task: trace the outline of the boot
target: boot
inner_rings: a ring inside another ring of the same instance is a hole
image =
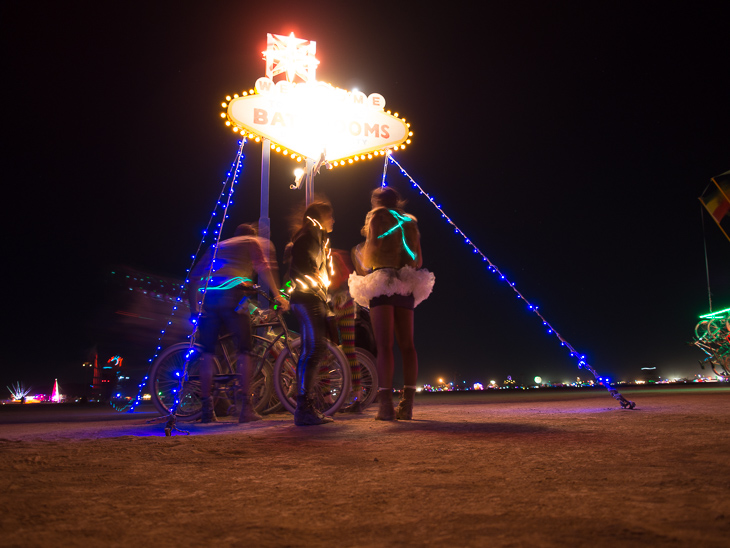
[[[361,389],[353,392],[352,397],[353,397],[352,401],[349,405],[342,407],[339,411],[340,413],[359,414],[363,413],[364,407],[362,401],[364,393],[365,392]]]
[[[340,413],[359,414],[363,413],[363,408],[360,400],[355,400],[349,405],[344,407],[339,410]]]
[[[201,398],[202,411],[201,418],[201,423],[208,423],[217,422],[217,418],[215,414],[214,407],[214,403],[211,397]]]
[[[240,411],[238,422],[239,424],[262,420],[262,418],[255,410],[251,402],[251,381],[250,366],[251,360],[250,353],[244,353],[237,358],[237,370],[239,377],[239,386],[235,394],[236,404]]]
[[[380,388],[378,392],[379,408],[375,417],[375,420],[388,421],[393,421],[395,418],[395,413],[392,398],[392,389],[386,389]]]
[[[295,425],[300,426],[317,425],[334,422],[333,418],[324,415],[315,407],[311,398],[307,395],[301,395],[297,395],[297,406],[294,413],[294,419]]]
[[[404,387],[403,395],[395,411],[395,418],[399,420],[411,420],[415,393],[416,389],[413,387]]]
[[[238,424],[251,422],[262,420],[264,418],[257,413],[249,398],[245,398],[241,406],[241,410],[238,421],[240,423]]]

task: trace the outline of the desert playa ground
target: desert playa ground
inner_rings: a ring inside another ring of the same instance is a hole
[[[623,410],[605,390],[549,391],[545,390],[419,395],[413,421],[375,422],[373,408],[358,416],[338,415],[335,423],[317,427],[294,427],[291,415],[280,413],[248,426],[224,420],[213,425],[181,424],[191,434],[165,437],[161,422],[148,422],[155,413],[117,414],[106,409],[61,407],[40,411],[0,405],[0,546],[605,546],[728,546],[730,542],[730,479],[726,473],[730,456],[730,384],[624,389],[621,393],[638,404],[634,410]]]

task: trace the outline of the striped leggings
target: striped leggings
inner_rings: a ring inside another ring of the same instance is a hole
[[[343,350],[349,362],[352,382],[352,391],[358,393],[361,389],[361,373],[360,366],[355,353],[355,302],[351,297],[340,304],[336,301],[333,307],[336,318]]]

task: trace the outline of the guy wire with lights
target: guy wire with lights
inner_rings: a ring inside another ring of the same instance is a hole
[[[238,148],[230,169],[226,174],[226,178],[223,182],[223,188],[210,216],[208,223],[202,233],[202,238],[194,255],[190,266],[186,272],[185,282],[181,287],[165,328],[160,332],[155,353],[148,361],[151,365],[162,350],[162,340],[166,333],[167,327],[172,324],[172,318],[182,302],[182,296],[190,283],[189,274],[196,263],[215,219],[219,216],[220,220],[216,223],[213,232],[214,243],[212,244],[215,249],[214,255],[217,251],[217,245],[220,240],[223,225],[228,216],[228,207],[233,204],[232,197],[239,178],[244,157],[243,150],[247,138],[243,137],[238,143]],[[187,373],[188,361],[195,343],[195,338],[200,312],[197,318],[193,321],[194,327],[189,339],[189,348],[183,373],[180,379],[181,384]],[[149,379],[147,374],[138,385],[138,392],[129,409],[131,414],[141,402],[144,389]],[[172,419],[179,400],[176,399],[169,415]],[[204,290],[199,304],[202,311],[202,304],[204,300],[206,291]],[[217,214],[220,207],[222,210],[221,215]],[[207,288],[207,276],[205,290]],[[174,420],[170,426],[174,426]]]

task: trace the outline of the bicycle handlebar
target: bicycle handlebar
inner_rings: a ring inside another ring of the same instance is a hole
[[[243,284],[246,289],[250,289],[255,291],[259,294],[267,299],[271,304],[275,303],[276,296],[272,298],[266,291],[265,292],[259,284]],[[290,296],[280,291],[278,296],[283,296],[286,300],[290,300]]]

